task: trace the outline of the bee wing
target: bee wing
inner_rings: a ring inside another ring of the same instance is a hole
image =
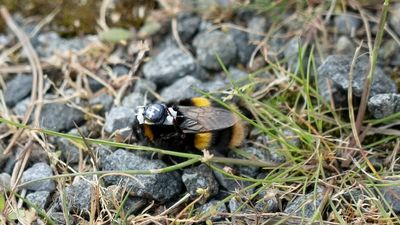
[[[232,126],[238,122],[238,118],[231,112],[227,110],[222,108],[210,107],[203,107],[183,106],[179,106],[179,111],[183,114],[184,118],[183,122],[179,125],[184,133],[194,133],[205,132],[224,129]]]

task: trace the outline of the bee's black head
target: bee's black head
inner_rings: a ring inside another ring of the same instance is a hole
[[[163,123],[165,120],[168,114],[166,110],[167,109],[166,105],[157,103],[156,104],[152,104],[148,105],[144,108],[143,116],[149,121],[153,123],[158,125]]]

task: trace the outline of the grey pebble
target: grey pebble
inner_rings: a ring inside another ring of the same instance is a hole
[[[0,176],[0,190],[2,186],[2,188],[10,188],[11,184],[11,176],[7,173],[1,173]]]
[[[193,14],[185,12],[181,13],[179,13],[177,17],[177,30],[179,35],[182,42],[188,42],[194,35],[197,31],[201,21],[201,19],[197,16]]]
[[[243,147],[242,150],[246,156],[250,157],[250,160],[257,160],[266,162],[270,161],[270,156],[268,151],[264,149],[253,147]],[[241,165],[236,167],[240,174],[243,175],[251,177],[255,177],[258,173],[260,167],[254,166],[243,166]],[[229,151],[228,156],[234,158],[245,159],[249,159],[246,157],[238,154],[233,151]]]
[[[400,25],[399,27],[400,21],[400,3],[398,3],[393,5],[389,8],[391,8],[388,18],[389,23],[394,30],[397,34],[398,35],[400,35]]]
[[[48,191],[35,191],[37,192],[29,193],[26,197],[26,199],[41,209],[44,209],[49,200],[50,194]]]
[[[143,79],[138,79],[135,84],[133,92],[137,92],[143,95],[147,94],[145,93],[148,92],[153,91],[155,92],[157,88],[156,84],[153,82],[149,80]],[[150,94],[148,94],[148,97],[153,96]]]
[[[55,54],[65,54],[69,52],[76,52],[83,49],[92,43],[98,40],[97,36],[92,35],[81,37],[72,38],[68,39],[62,38],[55,32],[48,32],[40,34],[31,41],[36,50],[39,55],[40,56],[45,58],[53,56]]]
[[[191,75],[201,79],[205,76],[204,72],[191,55],[186,53],[180,49],[176,47],[167,47],[143,66],[143,71],[145,78],[156,83],[156,84],[160,86],[164,86],[168,85],[172,83],[178,79],[183,77],[187,75]]]
[[[380,65],[399,66],[400,64],[400,46],[395,40],[391,39],[390,40],[386,40],[383,44],[382,42],[382,47],[379,49],[378,62]]]
[[[266,158],[265,161],[268,161],[278,163],[282,163],[286,162],[286,157],[281,153],[281,149],[283,148],[284,143],[280,143],[277,138],[272,137],[268,135],[259,135],[256,139],[258,143],[262,143],[262,146],[266,146],[264,148],[258,147],[255,148],[262,148],[257,151],[266,152],[267,152]],[[285,136],[286,137],[287,137],[286,141],[290,144],[295,144],[296,142],[291,143],[292,139],[293,136],[289,135]],[[298,145],[293,145],[296,146]]]
[[[395,113],[400,112],[400,94],[379,94],[372,96],[368,101],[368,109],[372,114],[375,118],[380,119],[388,116]]]
[[[197,190],[200,188],[203,189],[207,189],[208,195],[209,193],[208,197],[212,197],[218,193],[219,189],[219,185],[214,176],[213,173],[212,169],[211,169],[207,166],[203,164],[200,165],[192,168],[184,169],[182,177],[182,180],[188,191],[192,197],[198,196]]]
[[[339,37],[336,43],[336,52],[339,54],[349,55],[353,55],[356,49],[353,43],[348,37],[343,35]]]
[[[179,194],[182,188],[182,184],[179,176],[177,172],[171,172],[167,173],[159,173],[148,175],[131,175],[135,178],[131,178],[124,176],[108,176],[104,178],[107,184],[124,185],[137,196],[156,200],[162,202],[169,200]],[[121,149],[119,149],[107,157],[102,163],[102,169],[107,171],[120,170],[154,170],[166,167],[166,164],[159,160],[151,160],[134,154]]]
[[[79,148],[68,139],[60,137],[56,139],[56,141],[58,148],[61,152],[62,158],[67,164],[71,164],[78,163],[79,161],[80,156],[80,152]]]
[[[44,105],[41,112],[40,121],[41,127],[55,131],[69,130],[74,127],[75,127],[74,122],[78,125],[84,121],[84,113],[77,109],[70,107],[65,104],[55,103],[50,103]]]
[[[196,0],[183,0],[182,3],[185,7],[187,7],[201,11],[209,10],[213,8],[225,8],[229,7],[233,5],[234,1],[226,0],[204,0],[200,1]]]
[[[6,155],[7,154],[4,154],[5,149],[4,147],[0,145],[1,146],[0,149],[0,169],[4,169],[3,167],[9,160],[10,162],[10,157],[13,155],[11,154],[10,153]]]
[[[297,37],[293,37],[293,38],[289,40],[284,48],[283,52],[284,56],[287,60],[287,65],[291,72],[298,74],[300,73],[301,66],[303,67],[304,71],[305,72],[306,72],[308,59],[307,54],[304,54],[302,62],[302,65],[300,64],[299,59],[299,51],[301,50],[305,51],[304,50],[300,48],[304,48],[303,42]]]
[[[228,211],[225,204],[220,201],[214,200],[210,200],[210,201],[199,207],[196,209],[198,215],[205,215],[203,214],[209,213],[209,217],[206,218],[213,220],[211,221],[217,221],[223,219],[223,216],[217,214],[222,213],[227,213]]]
[[[334,18],[335,24],[337,31],[339,34],[343,34],[351,36],[353,36],[355,32],[361,25],[361,20],[358,18],[352,15],[347,13],[342,13],[344,14],[339,15]]]
[[[32,75],[31,75],[20,74],[16,76],[6,84],[7,89],[6,90],[4,94],[5,101],[7,105],[7,106],[11,107],[13,106],[26,97],[30,94],[32,87]]]
[[[296,197],[295,199],[290,202],[289,202],[284,211],[284,212],[289,214],[307,218],[311,218],[319,207],[322,201],[324,192],[324,188],[320,187],[317,187],[316,192],[313,191],[307,194],[300,196]]]
[[[237,46],[237,51],[239,62],[244,65],[247,65],[256,46],[255,44],[251,43],[248,36],[249,36],[247,32],[235,29],[231,29],[230,31],[230,35],[232,36],[236,46]]]
[[[265,213],[270,213],[278,211],[278,199],[276,195],[277,193],[277,191],[272,189],[265,189],[267,190],[263,190],[257,195],[258,199],[255,204],[254,207],[258,212]]]
[[[263,35],[257,34],[259,33],[263,34],[264,33],[267,31],[268,23],[266,18],[262,16],[253,16],[255,17],[251,18],[247,25],[247,26],[250,31],[248,34],[250,43],[251,42],[257,42],[261,41],[264,37]]]
[[[141,93],[137,92],[133,92],[123,98],[122,105],[124,107],[128,107],[134,109],[135,109],[139,106],[143,106],[144,105],[146,101],[144,96]]]
[[[203,32],[199,34],[194,38],[193,42],[193,46],[196,52],[196,57],[199,62],[201,66],[211,70],[220,70],[222,69],[217,59],[217,55],[221,59],[222,63],[227,67],[228,67],[237,61],[237,49],[236,45],[232,36],[216,30],[211,32]]]
[[[207,92],[212,92],[220,90],[226,86],[226,82],[219,80],[214,80],[210,81],[202,82],[194,77],[190,76],[186,76],[178,80],[171,85],[163,89],[162,90],[160,95],[165,102],[178,101],[184,99],[200,96],[203,95],[196,90],[196,89]]]
[[[198,89],[202,88],[200,87],[201,81],[196,78],[192,76],[186,76],[176,81],[171,85],[163,89],[160,94],[162,98],[165,102],[177,101],[183,99],[189,98],[201,95],[195,91],[196,87]]]
[[[29,106],[31,102],[31,101],[30,97],[28,97],[24,99],[23,100],[18,102],[19,103],[16,103],[13,109],[13,110],[17,116],[23,117],[27,111]]]
[[[385,201],[390,205],[386,205],[382,200],[382,203],[386,209],[390,208],[391,209],[397,214],[400,213],[400,197],[399,199],[400,193],[400,186],[397,184],[394,185],[384,186],[380,188],[379,189],[379,190],[383,196],[384,199],[381,199]],[[378,194],[376,195],[382,198],[382,196]],[[392,182],[397,180],[391,180]]]
[[[323,64],[318,67],[318,86],[320,94],[324,100],[331,102],[331,93],[334,101],[337,105],[347,105],[347,95],[349,84],[349,73],[352,60],[352,56],[342,55],[331,55],[326,58]],[[377,66],[375,70],[370,92],[370,96],[385,93],[397,93],[397,88],[395,82],[387,76],[386,76],[381,68]],[[357,60],[353,69],[353,79],[352,86],[353,96],[357,97],[361,97],[364,85],[365,76],[367,73],[369,66],[369,60],[367,56],[360,56]]]
[[[231,192],[233,192],[241,189],[251,184],[250,182],[240,180],[236,180],[231,177],[225,176],[224,174],[219,172],[220,171],[213,170],[215,178],[222,187]],[[224,165],[218,164],[213,164],[213,165],[218,167],[223,170],[224,169]]]
[[[109,133],[113,133],[118,130],[122,131],[122,133],[130,133],[131,131],[136,118],[135,117],[135,109],[128,107],[121,106],[119,107],[113,107],[107,115],[106,113],[106,118],[104,128],[105,131]]]
[[[59,225],[74,224],[74,217],[72,215],[68,214],[69,218],[68,224],[66,220],[65,221],[65,216],[63,212],[50,212],[49,215],[51,219],[55,222],[55,224]],[[46,224],[45,222],[44,224]]]
[[[113,100],[114,100],[112,96],[106,93],[103,93],[89,100],[89,104],[93,106],[96,105],[100,105],[101,107],[100,113],[102,114],[109,111],[113,105]]]
[[[31,167],[23,172],[21,180],[21,183],[25,183],[31,181],[48,177],[53,176],[53,172],[51,167],[48,164],[40,162],[35,164]],[[51,192],[55,190],[55,184],[53,180],[51,179],[47,179],[45,180],[39,181],[27,184],[22,187],[33,191],[46,191]]]
[[[89,213],[91,201],[91,197],[93,192],[92,188],[92,184],[88,181],[83,179],[84,178],[78,178],[80,179],[75,179],[73,183],[69,186],[65,188],[66,199],[68,208],[72,211],[80,212]]]
[[[117,76],[117,77],[121,76],[126,75],[129,73],[130,69],[126,66],[124,65],[119,64],[112,66],[112,70],[113,74]]]

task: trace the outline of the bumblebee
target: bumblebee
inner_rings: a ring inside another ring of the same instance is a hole
[[[244,138],[244,127],[242,121],[233,113],[225,109],[213,106],[210,101],[205,98],[198,97],[181,101],[177,104],[170,104],[170,105],[159,103],[152,104],[142,107],[138,107],[136,118],[142,129],[144,137],[157,146],[160,147],[173,150],[181,150],[196,149],[200,150],[207,149],[227,149],[239,146],[242,142]]]

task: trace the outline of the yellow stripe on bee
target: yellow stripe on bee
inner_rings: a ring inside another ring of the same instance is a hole
[[[146,137],[151,141],[155,140],[154,139],[154,133],[152,131],[150,126],[146,124],[143,125],[144,131],[144,133],[145,137]]]
[[[191,99],[193,105],[199,107],[203,107],[210,106],[211,104],[211,103],[208,99],[201,97],[196,97]]]
[[[232,133],[231,138],[229,145],[229,148],[232,148],[237,147],[241,145],[244,139],[245,135],[245,128],[243,122],[239,120],[231,129],[232,129]]]
[[[199,150],[203,150],[209,148],[210,145],[212,140],[212,134],[209,132],[205,132],[207,133],[199,133],[195,134],[194,141],[194,147]]]

